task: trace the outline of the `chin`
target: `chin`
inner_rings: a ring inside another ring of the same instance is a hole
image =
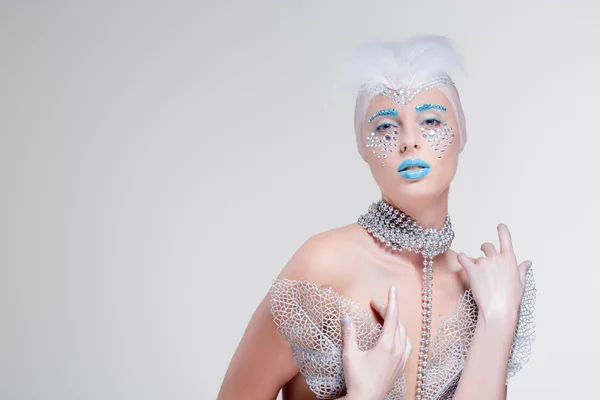
[[[414,201],[428,201],[439,197],[448,190],[448,185],[445,185],[439,182],[429,181],[425,178],[411,181],[404,179],[401,185],[388,192],[396,199],[402,199],[402,202],[407,203],[411,203]]]

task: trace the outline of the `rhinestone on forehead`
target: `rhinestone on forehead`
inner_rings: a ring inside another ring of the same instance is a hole
[[[396,103],[404,106],[413,101],[416,95],[423,91],[427,91],[437,86],[446,84],[449,85],[454,85],[454,83],[448,75],[442,75],[420,85],[416,88],[410,90],[410,84],[408,88],[402,88],[394,90],[382,85],[378,85],[374,88],[375,93],[382,94],[389,98]]]

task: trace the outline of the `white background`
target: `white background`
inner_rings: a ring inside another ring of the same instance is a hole
[[[2,1],[0,13],[0,399],[52,399],[215,399],[226,369],[250,317],[274,278],[299,246],[312,234],[352,222],[380,195],[368,169],[356,151],[352,124],[353,94],[335,93],[332,89],[350,49],[367,39],[400,40],[417,33],[443,33],[457,42],[466,60],[466,74],[456,77],[467,119],[468,139],[451,192],[450,209],[456,233],[453,249],[478,257],[481,242],[497,242],[495,226],[502,221],[510,227],[519,260],[532,259],[537,281],[537,336],[531,361],[510,381],[509,399],[596,397],[598,334],[598,173],[600,62],[598,47],[600,8],[597,2],[519,1],[235,1],[203,2]]]

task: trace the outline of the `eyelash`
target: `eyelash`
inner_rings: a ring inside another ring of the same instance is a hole
[[[399,128],[398,127],[398,126],[389,122],[385,122],[378,125],[377,126],[375,129],[376,132],[381,132],[382,130],[385,131],[391,129],[391,127]],[[384,129],[380,129],[381,127],[385,127],[383,126],[388,126]]]
[[[420,125],[424,125],[427,127],[438,127],[444,123],[439,119],[437,118],[428,118],[421,121]],[[393,127],[398,128],[398,126],[392,123],[388,122],[385,122],[380,124],[375,128],[376,133],[377,132],[386,131],[390,129]]]
[[[426,118],[428,119],[424,119],[421,123],[421,125],[425,124],[428,127],[439,127],[443,122],[440,120],[436,118]],[[435,122],[435,124],[427,124],[431,122]]]

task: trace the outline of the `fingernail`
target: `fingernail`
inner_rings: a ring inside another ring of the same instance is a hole
[[[342,321],[343,325],[349,325],[351,321],[349,316],[346,314],[344,314],[342,318]]]
[[[532,265],[532,264],[531,260],[530,262],[529,260],[526,265],[528,271],[531,267]]]
[[[395,284],[394,283],[391,287],[391,291],[392,295],[395,295],[397,290],[397,288]]]

